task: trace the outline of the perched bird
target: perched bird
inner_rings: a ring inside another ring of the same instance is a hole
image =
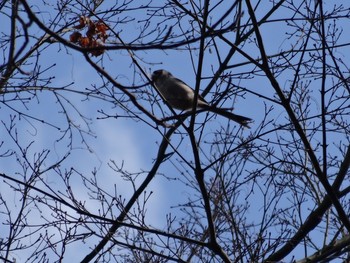
[[[191,110],[193,106],[193,100],[195,95],[194,90],[185,83],[179,79],[175,77],[169,72],[165,70],[155,70],[152,75],[152,80],[155,86],[170,106],[176,109],[183,110]],[[204,109],[210,111],[228,118],[238,123],[243,126],[248,127],[248,123],[252,121],[251,119],[246,117],[234,114],[230,112],[225,109],[219,108],[215,106],[209,105],[202,96],[198,95],[197,108]]]

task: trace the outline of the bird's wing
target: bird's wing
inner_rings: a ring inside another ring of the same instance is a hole
[[[189,92],[194,95],[194,90],[188,85],[183,81],[182,80],[175,77],[173,77],[176,82],[183,87],[184,87],[184,89],[188,92]],[[206,100],[199,94],[198,93],[198,97],[199,101],[201,101],[205,103],[203,104],[208,104]]]

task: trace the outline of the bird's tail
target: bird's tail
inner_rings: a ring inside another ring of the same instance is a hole
[[[237,115],[224,109],[211,106],[208,105],[208,110],[210,110],[210,111],[225,117],[236,122],[245,127],[250,128],[249,125],[252,121],[250,118],[239,115]]]

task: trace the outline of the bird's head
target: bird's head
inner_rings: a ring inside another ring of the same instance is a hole
[[[161,79],[166,78],[172,76],[171,73],[165,70],[161,69],[162,70],[157,70],[153,72],[152,77],[152,81],[155,82]]]

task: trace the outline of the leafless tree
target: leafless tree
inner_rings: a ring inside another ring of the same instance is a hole
[[[0,218],[1,222],[0,257],[4,262],[302,262],[346,262],[350,260],[349,177],[350,153],[349,58],[350,2],[334,3],[329,1],[283,0],[277,1],[221,0],[111,1],[85,0],[35,1],[11,0],[0,3],[1,28],[0,131]],[[180,112],[168,107],[151,83],[150,72],[163,67],[189,84],[210,103],[254,119],[249,130],[206,110]],[[114,159],[106,149],[110,143],[116,151],[126,152],[126,157]],[[119,129],[135,135],[130,143],[125,143]],[[136,163],[138,151],[144,161]]]

